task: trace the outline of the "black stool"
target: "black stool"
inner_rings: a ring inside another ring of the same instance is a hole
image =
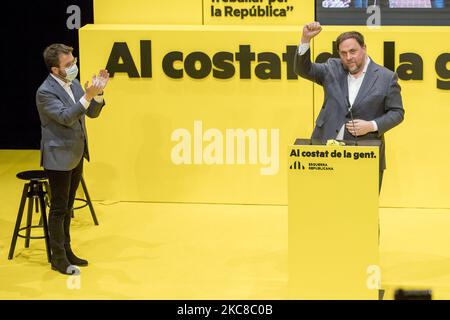
[[[45,197],[49,190],[49,185],[47,181],[47,177],[45,171],[41,170],[36,170],[32,171],[27,171],[21,172],[16,175],[19,179],[28,181],[24,186],[16,222],[8,257],[10,261],[13,257],[17,239],[17,237],[25,238],[25,248],[29,247],[30,239],[45,239],[48,262],[51,262],[51,252],[49,244],[49,237],[47,219]],[[40,207],[41,219],[43,225],[32,225],[33,204],[35,204],[36,213],[39,212],[39,205]],[[28,198],[28,205],[27,222],[26,226],[21,228],[21,224],[25,206],[27,200]],[[40,228],[43,227],[44,236],[31,236],[31,228]],[[24,236],[19,233],[24,230],[26,230],[26,235]]]

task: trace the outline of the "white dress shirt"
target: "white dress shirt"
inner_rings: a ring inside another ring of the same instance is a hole
[[[357,78],[349,73],[347,78],[348,84],[348,94],[350,105],[352,106],[360,89],[369,64],[371,61],[369,57],[367,57],[365,65],[362,74]],[[298,54],[301,55],[305,54],[310,47],[310,43],[301,43],[298,48]],[[345,122],[336,137],[336,140],[343,140],[345,128]],[[373,131],[377,131],[378,129],[377,125],[375,121],[371,121],[373,127]]]
[[[71,86],[71,82],[66,82],[52,74],[51,75],[63,88],[68,94],[71,98],[74,103],[76,103],[73,93],[70,86]],[[82,96],[79,101],[83,106],[86,110],[89,106],[90,102],[86,100],[85,96]],[[96,102],[101,103],[103,103],[103,97],[101,96],[95,96],[94,98]]]

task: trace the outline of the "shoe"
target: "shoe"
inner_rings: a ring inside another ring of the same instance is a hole
[[[88,266],[88,261],[84,259],[78,258],[73,252],[70,248],[66,248],[66,254],[67,258],[70,263],[71,264],[76,266],[83,267]]]
[[[67,258],[64,246],[64,239],[65,239],[63,223],[64,216],[50,212],[49,222],[48,229],[49,227],[50,245],[52,254],[51,255],[51,266],[52,270],[56,270],[63,274],[68,275],[79,274],[79,269],[74,266]]]
[[[60,259],[54,260],[52,259],[51,265],[51,269],[59,272],[66,275],[72,275],[79,274],[80,272],[78,268],[67,261],[67,259]]]
[[[67,212],[66,213],[64,217],[64,237],[65,235],[64,245],[66,256],[68,260],[71,264],[76,266],[83,267],[88,266],[88,261],[84,259],[82,259],[76,256],[73,252],[71,248],[70,226],[71,221],[71,217],[73,213],[73,209],[72,209]]]
[[[383,289],[379,289],[378,294],[378,300],[383,300],[384,298],[385,290]]]

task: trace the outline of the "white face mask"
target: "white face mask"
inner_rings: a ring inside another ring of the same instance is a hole
[[[74,80],[77,77],[78,73],[78,68],[76,64],[74,64],[69,68],[65,68],[65,70],[66,74],[65,79],[70,82]]]

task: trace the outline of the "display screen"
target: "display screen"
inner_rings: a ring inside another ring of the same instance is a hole
[[[379,9],[379,25],[442,26],[446,26],[450,25],[450,0],[316,0],[316,18],[322,25],[362,25],[373,24],[374,20],[369,17],[375,15],[374,6]]]

